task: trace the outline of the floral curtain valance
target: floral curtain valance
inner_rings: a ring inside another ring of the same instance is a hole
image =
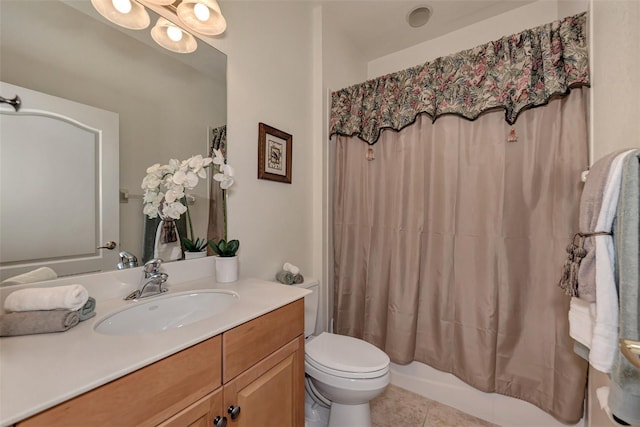
[[[484,111],[504,107],[506,122],[513,124],[521,110],[546,104],[552,96],[566,93],[573,87],[589,84],[588,53],[586,37],[586,12],[513,35],[467,50],[337,91],[332,93],[330,135],[356,136],[373,145],[384,128],[399,130],[414,122],[418,114],[427,114],[435,121],[440,115],[455,114],[473,121]]]

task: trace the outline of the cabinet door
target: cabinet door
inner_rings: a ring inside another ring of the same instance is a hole
[[[223,413],[223,389],[219,388],[183,410],[169,419],[159,424],[159,427],[209,427],[218,425],[222,426],[223,422],[220,421],[226,416]]]
[[[230,426],[239,427],[293,427],[304,426],[304,338],[300,336],[275,352],[224,386],[224,395],[225,407]],[[230,412],[240,407],[238,415],[234,418]]]

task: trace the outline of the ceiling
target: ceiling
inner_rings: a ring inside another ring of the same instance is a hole
[[[418,0],[411,1],[401,0],[380,0],[376,1],[360,0],[345,1],[341,0],[323,1],[323,11],[327,20],[342,31],[351,41],[367,62],[395,52],[438,37],[464,27],[536,1],[536,0]],[[417,6],[428,6],[432,11],[431,18],[425,26],[416,29],[409,26],[406,19],[409,12]]]

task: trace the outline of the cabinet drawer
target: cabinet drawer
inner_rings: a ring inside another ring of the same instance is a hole
[[[266,314],[239,326],[223,334],[223,382],[226,383],[264,358],[300,335],[304,333],[304,302],[302,298],[277,310]]]
[[[216,336],[100,387],[38,414],[18,424],[19,427],[34,426],[149,426],[156,425],[221,386],[221,337]]]

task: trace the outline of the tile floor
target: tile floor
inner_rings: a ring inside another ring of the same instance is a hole
[[[498,427],[497,425],[480,419],[453,408],[390,384],[382,394],[371,402],[371,414],[373,427]]]

